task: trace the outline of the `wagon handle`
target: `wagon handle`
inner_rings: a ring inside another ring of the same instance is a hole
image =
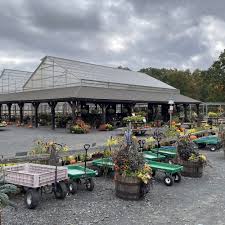
[[[141,139],[138,141],[140,150],[143,151],[143,148],[146,142],[144,141],[146,140],[141,140]]]
[[[86,176],[86,170],[87,164],[86,166],[87,162],[86,164],[87,158],[87,152],[90,147],[90,144],[84,144],[85,154],[85,172],[84,170]]]
[[[86,151],[90,148],[90,144],[86,144],[85,143],[84,148]]]

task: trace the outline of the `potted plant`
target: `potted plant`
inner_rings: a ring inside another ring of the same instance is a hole
[[[144,197],[147,192],[149,191],[151,178],[152,178],[152,171],[149,166],[145,164],[144,158],[142,153],[138,152],[138,147],[132,140],[131,144],[128,140],[126,144],[121,146],[120,149],[113,154],[113,159],[115,166],[115,176],[114,174],[116,196],[128,200],[137,200]],[[129,139],[131,140],[131,136]]]
[[[179,164],[183,166],[182,176],[193,177],[202,177],[203,173],[203,169],[204,167],[207,163],[207,159],[205,155],[201,154],[196,150],[196,146],[195,145],[192,141],[186,140],[182,140],[178,142],[177,150],[178,156],[177,160]]]
[[[89,132],[90,130],[90,126],[83,121],[84,120],[78,119],[77,119],[75,123],[75,124],[70,127],[70,132],[74,134],[84,134]]]
[[[99,131],[112,131],[113,130],[113,126],[111,124],[107,123],[108,124],[101,124],[99,127]]]
[[[4,170],[2,166],[1,167],[1,173],[2,175],[0,177],[0,225],[2,224],[2,209],[7,206],[10,205],[8,206],[16,207],[16,205],[11,201],[10,200],[8,195],[12,193],[17,193],[17,191],[18,191],[16,186],[11,184],[5,184]]]
[[[149,151],[150,150],[156,146],[156,142],[157,142],[155,138],[151,137],[149,137],[145,139],[146,145],[145,149],[143,149]]]

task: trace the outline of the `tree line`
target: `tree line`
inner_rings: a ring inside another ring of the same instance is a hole
[[[220,55],[218,59],[206,70],[201,70],[197,69],[192,72],[189,70],[167,69],[163,68],[161,69],[151,67],[142,69],[139,71],[147,74],[168,84],[180,90],[182,94],[201,101],[206,102],[225,102],[225,49]]]

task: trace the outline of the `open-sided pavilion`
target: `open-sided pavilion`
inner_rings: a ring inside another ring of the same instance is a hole
[[[35,121],[35,126],[38,127],[38,111],[40,103],[47,103],[51,109],[52,121],[52,129],[55,129],[55,111],[56,105],[60,102],[65,102],[69,104],[71,108],[73,118],[75,118],[77,112],[81,109],[89,110],[88,103],[92,103],[101,107],[103,124],[107,118],[107,111],[109,108],[116,109],[118,103],[121,107],[121,111],[125,107],[130,115],[136,103],[143,103],[148,105],[148,119],[151,120],[156,112],[159,105],[161,106],[161,113],[164,120],[168,120],[168,112],[169,106],[168,101],[172,98],[178,112],[182,106],[184,109],[184,117],[187,118],[187,107],[189,104],[197,106],[197,114],[199,114],[199,107],[200,101],[181,95],[179,90],[150,76],[143,73],[111,67],[98,65],[50,56],[47,56],[42,59],[40,64],[33,73],[25,72],[21,78],[18,78],[18,71],[12,70],[8,80],[8,91],[2,91],[0,95],[0,109],[2,108],[2,105],[7,105],[9,118],[11,118],[11,108],[12,104],[18,104],[20,111],[20,122],[23,118],[24,104],[31,103],[34,109]],[[13,92],[9,82],[14,75],[20,81]],[[4,70],[0,79],[1,86],[1,79],[8,70]],[[5,89],[2,84],[2,90]],[[0,110],[0,116],[2,114]]]

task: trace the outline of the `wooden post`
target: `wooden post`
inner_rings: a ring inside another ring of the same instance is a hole
[[[0,104],[0,122],[2,118],[2,104]]]
[[[7,103],[8,111],[8,120],[11,121],[11,109],[12,103]]]
[[[177,113],[180,114],[180,107],[177,103],[175,106],[176,110]]]
[[[200,127],[200,111],[199,104],[196,104],[197,120],[197,126]]]
[[[72,112],[72,122],[74,123],[76,119],[77,115],[77,113],[79,106],[79,101],[73,100],[72,101],[68,101],[69,106],[70,105]]]
[[[127,104],[128,114],[130,117],[134,111],[134,106],[135,108],[136,103],[129,103],[131,104]]]
[[[108,106],[108,104],[99,104],[100,108],[101,106],[102,112],[102,123],[105,124],[106,122],[106,110]]]
[[[37,129],[38,125],[38,110],[40,103],[38,102],[33,102],[32,104],[35,110],[35,126]]]
[[[153,120],[157,119],[157,117],[159,114],[159,109],[158,104],[154,104],[153,107]]]
[[[187,104],[183,104],[184,110],[184,122],[187,122],[188,119],[187,114]]]
[[[169,105],[167,104],[162,104],[162,109],[161,107],[162,110],[161,111],[162,117],[164,122],[168,122],[169,118],[168,113],[169,115],[168,109],[169,111]]]
[[[52,120],[51,123],[52,121],[51,125],[53,131],[55,128],[55,108],[57,104],[57,102],[55,101],[51,101],[53,102],[48,102],[49,105],[51,109],[51,119]]]
[[[18,104],[20,112],[20,124],[24,123],[23,122],[23,114],[24,104],[25,103],[22,102],[18,103]]]
[[[148,122],[153,121],[153,104],[149,103],[148,104]]]

